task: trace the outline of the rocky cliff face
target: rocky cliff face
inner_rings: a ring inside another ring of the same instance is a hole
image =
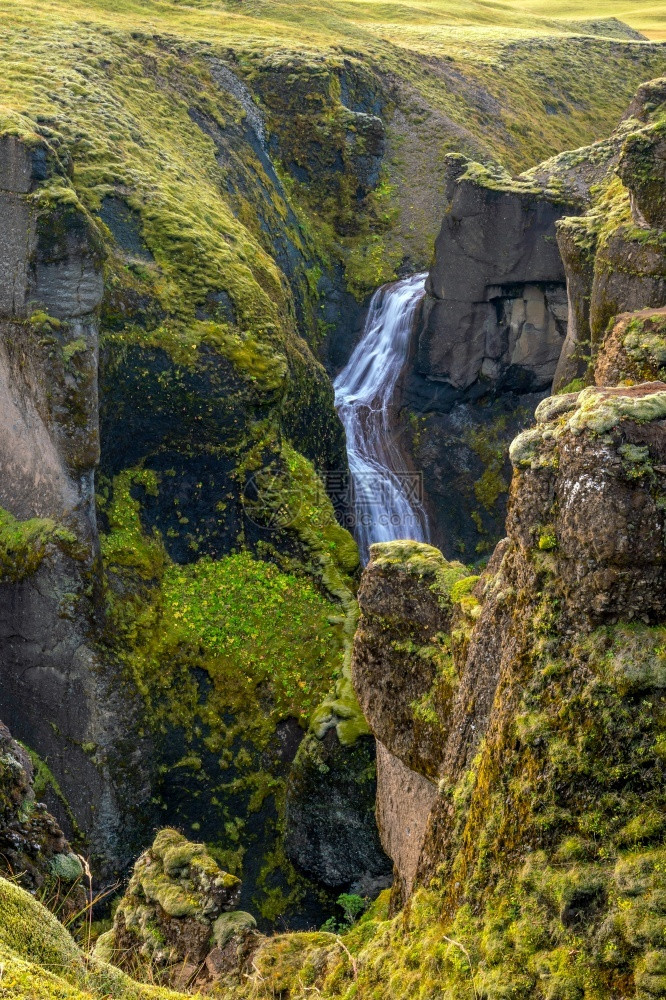
[[[664,990],[663,909],[663,771],[666,532],[666,385],[663,381],[663,219],[661,213],[663,84],[658,80],[642,89],[625,122],[609,142],[543,164],[528,177],[588,200],[588,212],[556,223],[569,302],[569,331],[586,329],[579,380],[537,405],[534,425],[515,437],[509,453],[513,469],[506,532],[479,578],[427,546],[403,542],[375,547],[359,590],[361,617],[354,644],[353,676],[361,704],[379,741],[377,811],[382,841],[396,867],[393,896],[379,900],[341,946],[316,934],[260,943],[252,986],[236,988],[239,997],[261,989],[268,970],[286,997],[303,997],[312,986],[327,997],[443,995],[542,997],[655,997]],[[566,242],[573,231],[592,235],[574,246]],[[612,253],[624,246],[624,268]]]
[[[437,243],[412,362],[403,386],[403,420],[418,465],[422,467],[434,523],[447,527],[435,539],[449,555],[485,551],[502,530],[509,477],[507,444],[528,420],[543,391],[562,389],[575,380],[575,388],[593,381],[596,354],[605,350],[607,328],[617,315],[662,306],[664,299],[661,189],[663,185],[663,79],[642,86],[617,130],[609,138],[582,149],[556,156],[512,179],[505,171],[473,164],[458,154],[447,157],[447,209]],[[659,369],[657,361],[624,364],[625,377]],[[603,377],[614,383],[613,368],[606,366]]]
[[[223,815],[208,819],[208,832],[234,854],[237,840],[227,839],[225,827],[259,811],[253,837],[272,844],[281,837],[285,812],[275,825],[272,779],[282,794],[290,765],[308,715],[330,688],[342,651],[341,598],[350,606],[349,579],[359,560],[351,537],[340,528],[311,464],[282,437],[292,434],[322,467],[341,464],[341,438],[324,369],[294,330],[292,307],[306,327],[305,254],[275,228],[273,249],[291,282],[274,312],[282,325],[284,354],[255,334],[231,332],[240,310],[226,291],[204,288],[204,304],[192,305],[190,348],[179,350],[173,329],[186,333],[181,304],[159,282],[155,255],[143,238],[139,214],[122,195],[106,193],[92,214],[73,188],[69,155],[37,134],[1,140],[3,268],[0,377],[3,414],[0,450],[4,470],[0,549],[4,599],[1,613],[2,709],[13,728],[53,769],[48,802],[68,831],[86,834],[98,874],[123,871],[155,822],[158,803],[188,825],[201,823],[200,789],[161,775],[184,760],[186,770],[205,748],[193,721],[208,697],[195,680],[202,659],[184,645],[182,600],[201,608],[200,576],[177,577],[175,565],[223,557],[239,544],[278,561],[283,573],[257,558],[221,566],[231,587],[255,586],[270,602],[295,585],[307,614],[320,615],[321,648],[308,647],[307,662],[291,660],[296,676],[282,678],[288,690],[263,692],[271,702],[267,726],[263,707],[259,735],[238,718],[223,738],[244,754],[241,774],[225,775],[229,760],[212,756],[204,796],[219,802]],[[186,712],[182,698],[171,712],[162,704],[163,657],[193,691]],[[246,713],[260,704],[221,685],[226,703],[206,708],[208,728],[242,704]],[[240,806],[237,782],[257,784],[259,774],[272,776],[265,793]],[[244,137],[234,124],[226,132],[202,119],[222,152]],[[284,759],[276,727],[291,718],[299,735]],[[156,649],[169,635],[165,615],[178,627],[177,656]],[[263,139],[251,130],[247,145],[270,166]],[[272,167],[268,175],[274,201],[286,196]],[[236,159],[237,183],[259,183]],[[288,574],[295,566],[318,582],[303,585]],[[376,841],[371,811],[360,834]],[[280,853],[292,883],[298,877]],[[245,624],[232,642],[246,641]],[[244,748],[237,742],[239,730],[248,735]],[[169,576],[172,598],[164,597]],[[285,895],[293,889],[284,875]],[[233,816],[226,797],[234,796]]]
[[[112,690],[113,671],[102,671],[91,628],[100,609],[101,586],[93,475],[99,455],[97,372],[103,249],[101,241],[74,192],[62,163],[44,141],[25,142],[8,135],[0,144],[2,211],[0,215],[0,244],[4,256],[0,292],[0,458],[4,472],[0,496],[2,508],[2,610],[0,614],[0,657],[3,675],[0,709],[13,730],[48,759],[59,780],[61,797],[50,795],[49,805],[72,833],[71,819],[92,835],[91,849],[110,866],[126,864],[137,841],[131,816],[144,797],[145,770],[134,750],[126,746],[127,759],[120,764],[118,734],[132,729],[132,702]],[[62,809],[66,799],[72,812]]]
[[[432,700],[429,721],[441,734],[430,815],[422,838],[422,817],[428,807],[417,791],[433,764],[408,750],[411,768],[394,756],[384,784],[380,755],[378,815],[403,886],[414,885],[407,907],[391,921],[382,900],[345,940],[345,949],[317,934],[261,942],[253,961],[257,971],[250,987],[237,987],[238,997],[262,990],[269,973],[287,997],[305,997],[302,976],[325,996],[380,995],[406,1000],[418,990],[537,997],[603,995],[642,998],[659,994],[662,965],[664,638],[666,383],[649,383],[631,387],[593,388],[548,399],[537,410],[537,426],[519,436],[512,447],[514,470],[506,537],[480,578],[463,578],[451,586],[444,604],[453,668],[436,673],[435,691],[445,683],[451,696]],[[430,548],[380,546],[363,582],[367,606],[355,644],[359,697],[368,701],[375,728],[392,739],[395,722],[421,702],[382,702],[383,691],[405,674],[412,694],[432,683],[431,665],[424,657],[419,674],[415,635],[451,567]],[[366,691],[364,665],[372,663],[380,648],[384,667]],[[416,877],[408,831],[422,844]],[[404,738],[391,744],[400,752],[411,744]]]

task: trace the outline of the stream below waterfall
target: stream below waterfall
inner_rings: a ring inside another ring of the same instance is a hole
[[[397,381],[406,361],[415,312],[424,294],[426,274],[421,273],[378,289],[372,298],[363,333],[347,364],[334,381],[335,405],[346,432],[347,451],[353,494],[354,532],[364,565],[368,559],[370,545],[375,542],[405,539],[428,541],[428,522],[422,499],[421,475],[408,468],[393,417],[393,405]]]

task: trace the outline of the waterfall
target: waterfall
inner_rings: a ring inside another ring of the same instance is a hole
[[[346,430],[347,450],[354,500],[354,531],[363,562],[367,562],[370,545],[375,542],[406,538],[421,541],[428,541],[427,517],[422,502],[421,476],[405,468],[405,460],[392,426],[391,411],[396,383],[406,359],[415,311],[424,293],[426,274],[417,274],[398,282],[381,287],[373,296],[362,337],[346,365],[334,382],[336,410]]]

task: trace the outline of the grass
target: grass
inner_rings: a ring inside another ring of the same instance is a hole
[[[180,996],[167,990],[136,983],[119,970],[84,954],[67,931],[50,912],[29,894],[12,883],[0,877],[0,996],[29,1000],[166,1000]]]
[[[4,77],[0,89],[0,128],[45,134],[59,149],[66,145],[74,160],[74,186],[83,203],[94,210],[110,190],[121,190],[141,216],[144,239],[155,257],[151,284],[171,322],[184,320],[222,272],[243,330],[269,339],[284,326],[286,305],[278,273],[257,232],[220,194],[221,171],[214,161],[212,143],[188,117],[188,107],[204,98],[214,118],[239,112],[213,91],[203,56],[213,53],[231,62],[253,90],[267,74],[290,67],[311,74],[334,75],[357,61],[385,82],[397,82],[387,112],[389,143],[384,178],[363,210],[374,218],[355,241],[333,232],[333,243],[341,240],[353,287],[361,294],[390,277],[406,252],[416,267],[427,264],[438,222],[443,155],[461,147],[484,159],[497,155],[512,170],[520,170],[552,153],[577,146],[610,131],[641,80],[664,73],[666,57],[651,45],[613,37],[618,26],[587,23],[605,17],[625,17],[628,23],[659,36],[664,20],[655,4],[498,2],[351,2],[344,0],[286,3],[251,0],[203,0],[190,4],[150,0],[51,0],[47,3],[0,0],[0,16],[6,29],[0,43]],[[330,222],[314,205],[302,220],[320,244],[331,244]],[[272,120],[268,125],[280,132],[286,121]],[[307,192],[296,191],[295,201],[307,201]]]

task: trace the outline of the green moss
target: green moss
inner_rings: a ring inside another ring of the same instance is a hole
[[[581,391],[585,386],[585,380],[582,378],[575,378],[570,382],[557,391],[557,395],[564,395]]]
[[[214,942],[217,947],[223,948],[233,936],[256,927],[256,920],[249,914],[242,911],[233,911],[235,912],[225,913],[218,917],[213,926],[213,938]]]
[[[51,874],[57,878],[67,882],[75,882],[83,876],[83,867],[81,862],[75,854],[71,853],[67,854],[56,854],[51,861],[50,866]]]
[[[0,507],[0,580],[7,580],[17,582],[33,574],[40,566],[50,547],[58,548],[71,553],[76,545],[76,535],[51,519],[34,518],[26,521],[20,521],[7,511]]]
[[[118,970],[84,953],[76,944],[62,924],[32,896],[12,883],[0,878],[0,963],[2,967],[2,979],[0,987],[8,996],[33,1000],[146,1000],[166,1000],[179,994],[135,982]]]
[[[567,422],[567,427],[575,436],[586,430],[598,435],[605,434],[616,426],[620,421],[625,419],[641,423],[662,419],[666,416],[666,391],[659,391],[639,396],[635,396],[607,393],[590,386],[579,395],[576,409]]]
[[[555,529],[550,525],[544,527],[540,530],[537,544],[539,549],[543,551],[552,551],[558,547],[558,541]]]
[[[147,581],[158,579],[163,572],[166,564],[166,555],[161,541],[156,533],[150,538],[144,534],[139,516],[140,504],[131,494],[134,486],[142,487],[149,495],[157,495],[158,479],[153,471],[141,469],[125,470],[115,479],[112,504],[108,505],[100,498],[100,505],[107,516],[110,530],[101,536],[101,550],[106,567],[112,572],[119,572],[124,568],[130,568],[133,574]]]
[[[67,816],[70,825],[75,837],[83,843],[84,839],[72,810],[57,780],[45,761],[33,750],[25,744],[20,744],[29,755],[34,771],[33,788],[36,800],[40,801],[47,791],[56,797]]]

